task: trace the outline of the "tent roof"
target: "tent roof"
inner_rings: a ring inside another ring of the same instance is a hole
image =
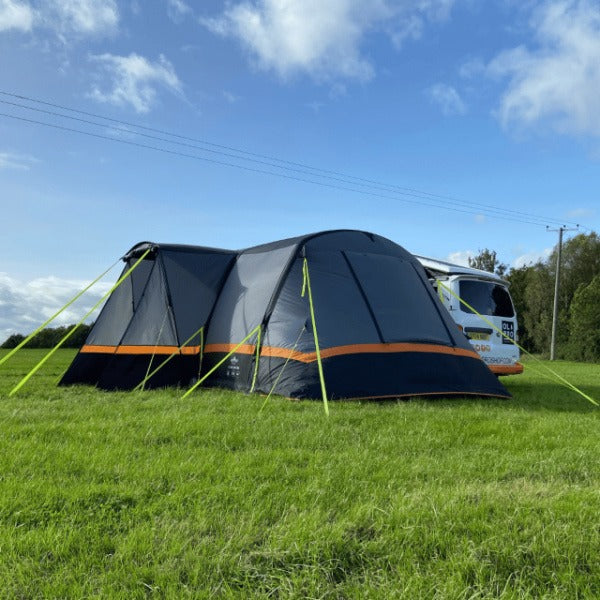
[[[375,238],[375,234],[361,230],[341,229],[337,229],[335,230],[326,230],[280,240],[247,248],[240,251],[242,253],[255,253],[268,251],[291,246],[300,246],[315,238],[332,234],[342,233],[363,234],[371,239]]]
[[[208,253],[229,254],[237,254],[237,252],[233,250],[218,248],[200,246],[164,243],[158,243],[147,241],[136,243],[123,257],[123,260],[127,260],[131,258],[137,258],[143,254],[146,250],[151,249],[151,254],[155,254],[160,250],[193,253],[204,254]]]
[[[372,240],[376,237],[381,237],[369,232],[360,230],[344,229],[337,229],[335,230],[325,230],[299,236],[287,238],[238,250],[234,250],[210,247],[177,244],[159,243],[148,241],[139,242],[132,247],[123,257],[124,260],[141,256],[146,250],[150,248],[153,254],[160,250],[196,253],[204,253],[248,254],[255,253],[266,252],[290,246],[302,246],[312,239],[323,236],[340,233],[362,234],[368,237]]]

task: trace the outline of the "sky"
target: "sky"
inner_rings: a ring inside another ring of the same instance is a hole
[[[140,240],[239,248],[320,230],[346,228],[366,230],[388,237],[414,253],[462,263],[485,247],[496,251],[500,261],[516,267],[547,256],[557,240],[556,226],[581,224],[580,232],[600,229],[600,5],[592,0],[233,0],[0,0],[0,341],[12,333],[31,331]],[[107,292],[121,269],[117,267],[55,322],[61,324],[77,321]]]

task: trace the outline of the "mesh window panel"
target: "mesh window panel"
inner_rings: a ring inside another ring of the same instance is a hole
[[[341,252],[309,252],[308,263],[319,343],[322,348],[361,343],[380,343],[380,339],[366,303]],[[302,259],[297,259],[289,275],[279,297],[268,327],[268,343],[280,347],[287,347],[293,345],[304,322],[307,326],[307,333],[303,335],[297,348],[302,351],[314,351],[314,342],[307,295],[301,298],[302,282]]]
[[[208,253],[204,254],[187,252],[163,251],[162,256],[173,307],[178,335],[181,344],[187,340],[205,324],[212,310],[229,265],[234,258],[231,254]],[[195,345],[199,343],[199,339],[191,340],[188,344]]]
[[[115,290],[111,294],[96,321],[86,341],[86,344],[93,345],[105,345],[114,346],[118,345],[133,315],[133,309],[132,288],[131,283],[128,278]],[[120,277],[130,267],[126,266]]]
[[[146,283],[155,263],[154,259],[145,259],[138,265],[129,277],[127,283],[132,289],[134,310],[137,309],[138,304],[141,299]],[[129,269],[138,259],[130,259],[127,265]]]
[[[265,252],[243,254],[239,256],[228,277],[212,317],[209,329],[207,343],[216,343],[239,342],[253,329],[260,324],[283,271],[290,258],[291,253],[295,251],[295,246],[290,246]]]
[[[177,345],[177,338],[174,330],[172,317],[169,310],[163,272],[158,262],[156,262],[144,292],[138,303],[135,313],[127,330],[121,342],[122,345],[143,345],[147,346],[162,345]]]
[[[394,257],[364,253],[345,252],[367,297],[383,336],[385,342],[420,342],[453,345],[440,315],[431,297],[424,288],[423,282],[410,262]]]

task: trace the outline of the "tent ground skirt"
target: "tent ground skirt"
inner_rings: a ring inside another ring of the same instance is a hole
[[[144,380],[147,375],[169,358],[168,356],[147,354],[123,355],[96,353],[80,353],[75,359],[71,367],[62,379],[59,385],[67,385],[83,383],[95,385],[99,388],[107,390],[131,390]],[[198,376],[200,364],[199,355],[176,355],[162,368],[145,383],[146,389],[174,386],[186,387],[194,382]]]

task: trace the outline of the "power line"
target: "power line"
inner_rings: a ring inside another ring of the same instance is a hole
[[[173,141],[166,138],[144,133],[137,132],[121,127],[116,127],[111,125],[109,130],[140,136],[150,139],[186,147],[223,156],[237,160],[241,159],[257,164],[301,174],[311,177],[315,176],[350,185],[356,185],[369,189],[427,200],[436,200],[435,196],[429,197],[420,193],[399,192],[383,187],[363,184],[346,179],[325,175],[319,175],[307,170],[285,167],[267,161],[237,156],[233,154],[215,150],[203,148],[194,144]],[[518,216],[529,217],[524,222],[546,226],[549,220],[525,213],[492,207],[484,209],[491,218],[499,216],[505,218],[510,216],[513,221]],[[102,123],[34,107],[24,105],[0,99],[0,103],[41,113],[51,116],[59,117],[99,127],[106,127]],[[448,203],[442,200],[443,204],[428,205],[433,206],[445,207]],[[461,206],[470,204],[460,202]],[[474,211],[467,211],[471,215]],[[108,136],[111,139],[118,139]]]
[[[424,206],[428,206],[465,214],[477,214],[472,211],[449,206],[406,199],[327,183],[261,169],[254,168],[218,160],[159,147],[91,132],[35,120],[0,112],[0,117],[5,117],[32,124],[40,125],[58,130],[76,133],[96,138],[136,147],[148,149],[172,155],[188,158],[219,165],[236,168],[250,172],[275,176],[296,181],[313,184],[329,188],[352,192],[358,194],[387,199]],[[536,222],[498,215],[493,218],[537,225],[541,225]]]
[[[524,222],[541,225],[545,225],[549,222],[560,222],[553,219],[542,217],[528,213],[465,201],[421,191],[369,180],[333,171],[328,171],[300,163],[296,163],[245,151],[236,148],[211,143],[204,140],[198,140],[201,144],[230,149],[237,153],[264,157],[281,163],[295,165],[303,169],[295,169],[272,163],[200,147],[193,145],[117,127],[111,126],[111,129],[145,137],[169,143],[193,148],[205,152],[222,155],[237,160],[244,160],[278,169],[286,170],[314,177],[324,178],[343,183],[411,197],[438,200],[447,204],[447,200],[454,204],[470,207],[480,207],[479,213],[484,211],[492,218],[500,215],[504,217],[509,216],[525,217]],[[93,113],[78,110],[49,102],[7,92],[0,90],[1,94],[94,117],[136,128],[158,132],[180,139],[196,140],[195,139],[165,131],[143,126]],[[59,117],[78,121],[100,127],[105,127],[104,123],[99,123],[21,104],[0,100],[2,103]],[[332,173],[342,175],[342,179],[319,173]],[[371,181],[374,185],[360,183],[360,181]],[[476,211],[466,211],[473,215]]]
[[[214,163],[249,171],[266,174],[382,198],[393,199],[422,206],[427,206],[471,214],[487,213],[487,217],[539,225],[565,222],[529,213],[461,200],[450,197],[380,182],[277,158],[178,134],[64,106],[50,102],[0,90],[2,95],[59,109],[119,124],[126,128],[109,125],[109,131],[119,132],[189,148],[284,171],[305,175],[313,179],[304,178],[207,158],[109,136],[24,118],[2,113],[3,116],[27,122],[92,136],[102,139],[119,142]],[[0,100],[4,104],[19,108],[43,113],[53,117],[73,120],[97,127],[107,127],[106,124],[4,100]],[[140,129],[175,138],[175,140],[131,130],[128,128]],[[341,186],[314,180],[315,177],[345,184]],[[186,140],[213,147],[207,148],[176,140]],[[356,186],[385,193],[385,195],[356,189]],[[404,196],[429,201],[421,202],[407,200]],[[457,205],[468,208],[471,210],[458,209]],[[237,154],[222,151],[228,150]]]
[[[540,224],[555,223],[562,224],[562,221],[521,211],[497,207],[480,203],[461,200],[454,197],[430,193],[412,188],[399,186],[330,170],[323,169],[305,164],[281,159],[277,157],[256,153],[229,146],[214,143],[207,140],[191,137],[110,117],[96,113],[88,112],[32,97],[0,90],[0,94],[14,98],[104,120],[110,122],[134,128],[161,134],[181,140],[186,140],[221,149],[235,152],[237,155],[222,154],[237,160],[252,160],[238,154],[274,161],[280,164],[265,163],[274,168],[291,170],[312,176],[328,178],[352,185],[358,185],[381,191],[390,192],[420,198],[439,200],[445,203],[457,204],[470,207],[476,207],[493,214],[510,215],[527,218],[527,222],[540,221]],[[48,113],[65,118],[73,119],[73,117],[48,111]],[[220,152],[191,146],[202,151],[220,154]],[[289,165],[301,168],[302,172],[291,169],[281,165]],[[12,104],[31,110],[41,110],[23,105]],[[126,128],[127,133],[137,135],[144,135]],[[173,140],[160,140],[168,143],[179,144]],[[328,177],[330,174],[344,178],[340,180],[335,177]],[[104,127],[104,124],[93,123],[94,125]],[[263,161],[251,161],[264,164]]]

